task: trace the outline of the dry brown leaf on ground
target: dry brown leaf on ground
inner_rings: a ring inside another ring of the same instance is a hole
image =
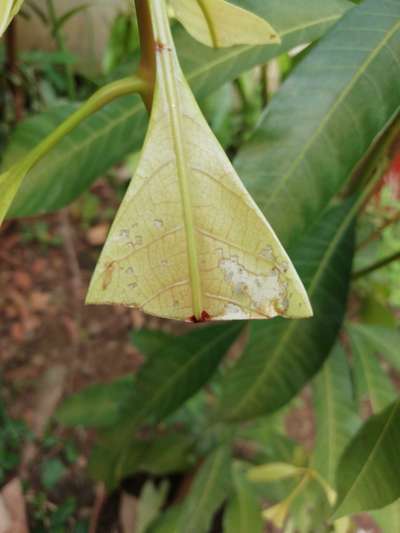
[[[19,478],[14,478],[6,485],[4,487],[0,493],[0,533],[29,533],[28,527],[25,503],[21,483]]]

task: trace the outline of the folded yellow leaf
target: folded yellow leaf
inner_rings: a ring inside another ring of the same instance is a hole
[[[312,312],[306,292],[286,253],[260,210],[247,192],[200,111],[180,68],[171,35],[164,0],[150,0],[156,41],[157,79],[149,127],[137,170],[115,220],[92,279],[87,298],[88,303],[122,304],[142,309],[146,313],[171,319],[193,321],[273,318],[278,315],[297,318],[310,316]]]
[[[175,16],[195,39],[208,46],[215,47],[229,47],[235,45],[260,45],[281,43],[277,33],[267,21],[250,12],[223,0],[171,0]]]
[[[14,16],[15,16],[21,7],[24,0],[0,0],[0,38],[4,32]]]

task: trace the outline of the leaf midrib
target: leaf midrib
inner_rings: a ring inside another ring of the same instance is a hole
[[[156,86],[163,82],[168,102],[169,121],[171,126],[179,187],[182,205],[182,211],[185,230],[190,281],[192,297],[192,312],[196,320],[200,320],[203,309],[203,298],[200,269],[198,255],[196,232],[190,186],[189,173],[189,167],[184,140],[181,108],[177,85],[180,81],[176,78],[180,75],[180,67],[171,33],[165,4],[153,0],[153,16],[155,36],[164,46],[157,54],[157,77]]]

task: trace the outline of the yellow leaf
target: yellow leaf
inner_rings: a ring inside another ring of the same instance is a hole
[[[257,482],[272,482],[293,477],[296,477],[304,474],[305,469],[291,464],[279,462],[276,462],[254,467],[249,469],[247,476],[250,481]]]
[[[306,292],[286,253],[261,212],[247,192],[201,113],[180,68],[171,35],[164,0],[150,0],[155,35],[157,79],[149,127],[137,170],[115,220],[92,279],[86,303],[117,303],[140,308],[146,313],[167,318],[190,321],[273,318],[278,315],[297,318],[310,316],[312,312]]]
[[[15,16],[21,7],[24,0],[1,0],[0,11],[0,38],[4,32],[14,16]]]
[[[170,0],[176,17],[183,25],[190,35],[205,45],[213,47],[227,47],[244,44],[251,45],[276,44],[280,43],[280,39],[277,33],[268,22],[254,14],[224,0]]]
[[[276,528],[282,529],[287,518],[290,506],[288,501],[285,500],[269,508],[263,512],[263,517],[271,522]]]

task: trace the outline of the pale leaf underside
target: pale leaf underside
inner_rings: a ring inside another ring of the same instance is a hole
[[[180,68],[173,44],[164,8],[159,0],[151,0],[157,44],[157,81],[150,123],[138,168],[115,220],[92,279],[87,299],[87,303],[117,303],[140,308],[146,313],[171,319],[196,321],[205,320],[264,319],[280,315],[297,318],[310,316],[312,312],[306,292],[286,253],[261,212],[245,189],[226,155],[218,143],[201,113]]]
[[[0,36],[1,36],[7,27],[9,22],[10,16],[12,10],[13,4],[13,0],[1,0],[0,7]]]

